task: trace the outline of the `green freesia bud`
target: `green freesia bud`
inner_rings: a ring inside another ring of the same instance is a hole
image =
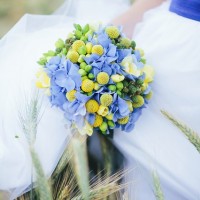
[[[136,84],[141,85],[145,82],[141,79],[138,79],[136,82]]]
[[[64,48],[65,44],[63,40],[61,39],[59,39],[55,44],[56,48]]]
[[[123,83],[124,87],[128,87],[129,84],[128,81],[124,80]]]
[[[79,39],[82,37],[82,32],[78,30],[76,30],[75,33],[76,38]]]
[[[89,24],[86,24],[83,29],[83,34],[86,34],[89,30]]]
[[[87,52],[87,50],[85,46],[82,46],[78,49],[78,53],[81,55],[85,55]]]
[[[109,127],[112,128],[116,127],[115,126],[115,123],[112,121],[110,120],[107,122]]]
[[[85,70],[83,69],[79,69],[79,71],[78,71],[81,76],[86,76],[87,74]]]
[[[40,58],[40,59],[37,63],[40,65],[44,66],[46,64],[47,60],[45,57],[44,57]]]
[[[92,66],[91,65],[87,65],[86,67],[85,65],[85,70],[86,72],[90,72],[92,68]]]
[[[103,122],[100,127],[99,127],[102,132],[105,132],[107,130],[108,126],[106,122]]]
[[[62,51],[63,54],[66,55],[67,55],[67,51],[68,52],[66,48],[63,48]]]
[[[75,29],[81,31],[82,31],[82,28],[80,24],[74,24]]]
[[[85,35],[88,39],[89,34],[90,35],[92,36],[94,32],[91,30],[89,30]]]
[[[51,50],[47,51],[49,52],[43,54],[45,57],[54,56],[57,54],[53,51]]]

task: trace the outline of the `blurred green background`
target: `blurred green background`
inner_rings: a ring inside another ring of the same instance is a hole
[[[9,30],[25,13],[40,14],[49,14],[51,13],[62,4],[64,0],[0,0],[0,37],[2,37],[5,33],[9,31]]]

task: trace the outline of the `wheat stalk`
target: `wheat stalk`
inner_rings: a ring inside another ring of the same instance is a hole
[[[152,174],[153,180],[154,190],[154,194],[156,198],[156,200],[164,200],[164,195],[161,187],[160,180],[160,179],[157,173],[154,171]]]
[[[196,148],[199,153],[200,153],[200,138],[198,134],[190,128],[181,122],[179,121],[170,114],[168,112],[161,110],[161,113],[166,117],[177,127],[181,130],[188,139]]]

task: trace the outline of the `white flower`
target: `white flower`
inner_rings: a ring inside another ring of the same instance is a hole
[[[134,62],[134,60],[132,56],[130,55],[126,57],[122,60],[121,65],[122,66],[123,66],[125,71],[130,74],[135,75],[133,76],[139,77],[141,74],[141,72],[137,67]]]

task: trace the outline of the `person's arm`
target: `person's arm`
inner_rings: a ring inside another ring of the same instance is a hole
[[[161,4],[164,0],[136,0],[133,4],[130,9],[120,16],[119,16],[111,22],[114,25],[122,25],[124,29],[124,31],[128,37],[132,37],[133,32],[136,24],[141,21],[144,13],[150,9],[155,7]]]

